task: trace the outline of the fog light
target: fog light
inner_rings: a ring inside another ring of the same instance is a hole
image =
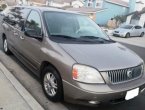
[[[89,101],[89,103],[95,105],[100,103],[101,102],[95,101]]]

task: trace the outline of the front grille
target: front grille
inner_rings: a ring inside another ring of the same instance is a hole
[[[115,31],[115,33],[119,33],[119,31]]]
[[[121,83],[135,79],[139,78],[142,74],[142,66],[141,65],[136,67],[126,69],[114,70],[106,72],[108,73],[109,80],[112,84],[116,84]]]

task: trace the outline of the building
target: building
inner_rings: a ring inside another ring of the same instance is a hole
[[[126,24],[132,24],[139,25],[145,28],[145,8],[144,8],[140,11],[135,11],[131,13],[130,12],[127,16]]]
[[[47,5],[49,6],[62,8],[65,7],[71,7],[78,8],[83,7],[84,4],[82,0],[47,0]]]
[[[96,15],[96,23],[102,25],[106,25],[108,21],[118,15],[127,15],[127,14],[135,11],[136,7],[136,0],[129,0],[129,4],[128,2],[125,2],[121,0],[87,0],[83,1],[85,2],[85,7],[89,7],[90,9],[90,7],[97,8],[102,8],[103,10],[97,12]],[[138,5],[138,2],[137,3]]]
[[[74,11],[80,13],[81,13],[88,16],[95,21],[96,19],[96,13],[104,10],[100,8],[96,8],[86,7],[88,8],[84,7],[76,8],[71,7],[73,8],[68,8],[66,9],[70,11]]]

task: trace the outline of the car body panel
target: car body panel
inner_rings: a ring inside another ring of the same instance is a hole
[[[42,13],[45,11],[57,11],[65,13],[74,13],[67,11],[51,8],[36,7],[31,7],[24,7],[29,9],[38,11],[41,17],[42,26],[43,34],[41,40],[34,38],[28,37],[21,28],[17,29],[4,21],[2,25],[4,29],[3,32],[6,36],[11,50],[18,58],[21,61],[34,73],[41,78],[41,67],[45,61],[55,67],[58,72],[59,73],[63,83],[64,99],[72,102],[74,98],[74,100],[84,101],[88,101],[93,100],[101,102],[114,100],[125,96],[127,91],[139,87],[142,91],[142,85],[144,89],[145,79],[144,73],[141,77],[134,80],[119,84],[116,85],[108,83],[107,80],[108,77],[106,71],[119,69],[123,69],[137,66],[144,62],[143,60],[130,50],[118,43],[110,42],[112,43],[92,44],[76,44],[58,43],[51,40],[49,34],[46,30],[46,26],[43,17]],[[91,84],[83,83],[73,80],[72,75],[72,67],[76,64],[80,64],[89,66],[94,68],[99,71],[104,80],[104,84]]]
[[[115,70],[119,68],[126,68],[133,67],[139,65],[142,61],[139,57],[132,52],[130,50],[118,43],[113,43],[109,44],[83,44],[58,44],[67,52],[80,64],[88,65],[93,67],[99,70],[100,71],[104,71]]]

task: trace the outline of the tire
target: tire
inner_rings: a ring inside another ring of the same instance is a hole
[[[42,80],[42,88],[44,92],[48,99],[54,102],[58,102],[62,101],[63,97],[63,91],[62,80],[59,74],[58,73],[53,67],[49,66],[50,67],[46,67],[42,72],[43,75]],[[52,80],[53,79],[55,80]]]
[[[140,36],[141,37],[145,36],[144,35],[144,32],[142,32]]]
[[[130,33],[127,33],[125,37],[125,38],[129,38],[130,37]]]
[[[3,38],[3,49],[4,53],[7,53],[5,54],[10,55],[11,53],[10,49],[9,51],[8,43],[6,38]]]

